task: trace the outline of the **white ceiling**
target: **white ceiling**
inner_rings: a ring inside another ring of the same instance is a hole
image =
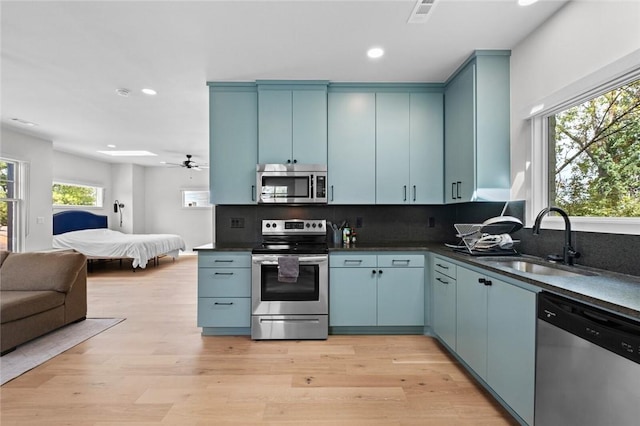
[[[252,81],[258,79],[307,79],[373,82],[443,82],[476,49],[511,49],[556,11],[567,1],[543,0],[529,7],[519,7],[516,0],[438,0],[425,24],[407,24],[416,0],[376,1],[152,1],[1,1],[1,98],[2,124],[53,141],[54,149],[103,160],[160,166],[160,161],[180,162],[188,152],[198,163],[208,162],[208,81]],[[159,155],[151,158],[111,158],[96,152],[107,149],[108,143],[123,149],[149,150]],[[386,56],[375,61],[367,58],[364,51],[375,45],[385,48]],[[159,92],[155,97],[144,95],[139,91],[148,86]],[[117,87],[132,90],[128,98],[116,95]],[[38,124],[32,128],[16,123],[15,118]]]

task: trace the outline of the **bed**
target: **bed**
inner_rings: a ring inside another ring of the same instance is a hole
[[[131,259],[133,268],[146,268],[149,261],[157,262],[158,258],[162,256],[170,256],[176,259],[180,250],[185,250],[185,242],[179,235],[171,234],[128,234],[108,229],[107,216],[97,215],[88,211],[70,210],[53,214],[53,247],[61,249],[73,249],[84,254],[89,260],[101,259]]]

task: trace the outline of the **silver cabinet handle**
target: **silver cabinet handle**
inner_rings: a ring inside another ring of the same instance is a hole
[[[335,186],[331,185],[331,201],[334,201],[334,187]]]
[[[444,284],[449,284],[449,282],[442,279],[440,277],[436,277],[436,280]]]
[[[407,186],[405,185],[403,186],[404,196],[404,201],[407,201]]]
[[[218,305],[227,306],[233,305],[233,302],[214,302],[214,305]]]
[[[416,200],[416,196],[417,192],[416,189],[416,185],[413,185],[413,199],[414,203]]]
[[[232,272],[215,272],[214,275],[217,275],[230,276],[235,274]]]
[[[436,262],[436,266],[437,266],[444,269],[449,269],[449,267],[448,266],[437,263]]]
[[[235,261],[231,259],[230,259],[215,259],[214,262],[217,263],[231,263]]]
[[[363,261],[359,259],[345,259],[344,262],[345,264],[350,263],[354,263],[361,264]]]
[[[410,260],[408,259],[393,259],[392,262],[392,264],[402,263],[407,265],[410,264]]]
[[[256,187],[257,186],[253,185],[251,187],[251,197],[252,201],[256,201]]]

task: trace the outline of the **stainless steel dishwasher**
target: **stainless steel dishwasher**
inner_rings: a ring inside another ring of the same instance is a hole
[[[570,426],[575,425],[614,425],[618,426],[637,425],[640,421],[640,323],[569,299],[542,291],[538,296],[537,351],[536,367],[535,426],[556,425]]]

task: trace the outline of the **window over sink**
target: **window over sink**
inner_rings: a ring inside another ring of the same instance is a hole
[[[620,73],[601,73],[599,83],[579,93],[566,90],[561,97],[556,97],[555,105],[539,105],[539,112],[532,111],[532,209],[538,211],[547,206],[557,206],[568,212],[576,230],[591,232],[602,232],[626,234],[640,234],[640,67]],[[549,227],[561,227],[561,218],[549,217]]]

